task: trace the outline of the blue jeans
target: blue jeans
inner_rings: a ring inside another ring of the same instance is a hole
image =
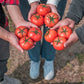
[[[38,62],[40,59],[40,55],[42,59],[43,58],[47,60],[47,61],[51,61],[55,59],[55,55],[56,51],[50,43],[46,42],[44,38],[43,39],[42,46],[40,40],[39,43],[38,41],[35,47],[33,49],[29,50],[28,49],[29,58],[33,61]],[[28,0],[20,0],[20,8],[23,16],[26,21],[28,21],[27,17],[28,19],[28,13],[30,9],[30,7],[28,3]],[[58,5],[57,9],[61,17],[63,16],[64,10],[66,5],[66,1],[68,0],[61,0]],[[43,36],[47,30],[47,29],[44,24],[44,31]],[[43,2],[41,3],[46,3],[46,0],[40,0]]]

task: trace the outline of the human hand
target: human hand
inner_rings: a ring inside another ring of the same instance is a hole
[[[39,27],[34,24],[30,22],[23,20],[24,21],[20,21],[16,26],[16,28],[20,26],[26,26],[29,30],[31,27],[35,27],[37,28]]]
[[[31,18],[31,17],[34,13],[35,15],[37,11],[37,7],[39,4],[39,2],[35,2],[31,3],[31,8],[28,15],[28,19],[30,22]]]
[[[8,40],[11,45],[12,45],[17,49],[23,53],[23,49],[21,48],[19,44],[19,40],[14,33],[10,33],[8,36],[8,39],[10,40]]]
[[[60,20],[60,16],[56,8],[57,7],[51,4],[46,4],[50,7],[51,11],[51,12],[56,13],[58,16]]]
[[[75,24],[76,23],[72,20],[68,18],[65,19],[60,21],[53,27],[50,29],[56,29],[65,25],[71,27],[69,28],[74,28]]]
[[[75,31],[70,35],[70,36],[68,40],[64,43],[64,47],[70,47],[70,46],[78,41],[78,37]]]

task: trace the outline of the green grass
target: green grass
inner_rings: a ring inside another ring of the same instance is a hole
[[[79,62],[79,64],[82,64],[84,61],[84,53],[79,53],[81,54],[76,54],[77,58]]]

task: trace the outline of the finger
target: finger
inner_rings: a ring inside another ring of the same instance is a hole
[[[28,15],[28,20],[31,21],[31,17],[32,15],[30,11]]]
[[[68,26],[73,29],[75,25],[74,23],[73,23]]]
[[[23,53],[24,51],[23,50],[19,45],[19,43],[16,47],[17,49]]]
[[[53,42],[51,42],[51,45],[53,45]]]
[[[36,45],[36,42],[34,42],[34,45]]]
[[[64,47],[68,47],[72,45],[73,43],[72,35],[70,35],[69,39],[64,43]]]
[[[34,25],[36,24],[30,23],[30,27],[34,27],[38,28],[38,26]]]
[[[55,26],[50,29],[56,29],[60,27],[60,22],[58,22]]]
[[[61,17],[60,16],[58,12],[55,13],[58,15],[59,21]]]

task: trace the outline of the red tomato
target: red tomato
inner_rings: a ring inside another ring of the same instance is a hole
[[[55,30],[51,29],[46,32],[44,37],[47,42],[53,42],[54,40],[57,36],[57,32]]]
[[[28,37],[31,37],[32,40],[36,42],[41,40],[42,34],[41,30],[37,28],[34,27],[30,29],[28,33]]]
[[[55,23],[58,23],[59,19],[57,14],[50,12],[52,13],[49,13],[45,16],[44,21],[46,26],[51,27],[52,27],[57,24]]]
[[[29,38],[31,37],[22,37],[19,41],[20,46],[25,50],[27,50],[31,49],[32,45],[33,47],[33,41]]]
[[[58,30],[58,36],[65,37],[67,39],[68,39],[72,32],[72,30],[67,26],[62,26],[64,27],[60,27]]]
[[[62,37],[56,37],[53,43],[53,47],[57,50],[63,50],[65,48],[64,45],[65,41],[66,43],[66,39]]]
[[[38,14],[34,14],[31,18],[31,22],[36,25],[38,26],[42,26],[44,22],[43,16],[42,16]]]
[[[21,37],[27,36],[28,30],[25,26],[18,26],[20,27],[16,28],[15,33],[18,38],[23,38]]]
[[[43,16],[44,16],[48,13],[50,12],[50,7],[45,4],[42,4],[38,5],[37,9],[37,13]]]

